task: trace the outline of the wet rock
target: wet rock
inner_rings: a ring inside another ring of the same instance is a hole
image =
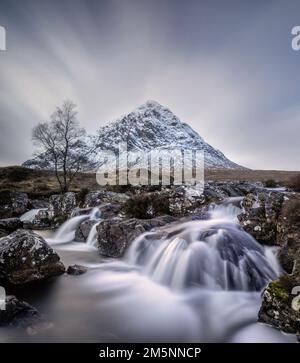
[[[0,280],[9,283],[18,285],[47,279],[64,273],[65,269],[58,255],[46,242],[42,237],[28,230],[17,230],[8,236],[1,239],[0,242]]]
[[[284,276],[279,279],[270,283],[264,291],[262,304],[258,316],[258,321],[268,324],[287,333],[299,335],[300,333],[300,295],[293,293],[295,287],[300,285],[300,281],[291,276]]]
[[[102,219],[106,219],[113,218],[117,216],[118,216],[121,211],[122,207],[121,204],[113,203],[108,203],[101,205],[99,208],[100,214]]]
[[[24,213],[28,210],[28,206],[29,202],[28,195],[25,193],[15,193],[13,196],[12,200],[12,204],[13,212],[15,215],[20,215]]]
[[[84,266],[74,264],[76,265],[73,265],[69,266],[67,270],[67,274],[77,276],[81,275],[87,272],[88,270],[88,268]]]
[[[262,185],[258,183],[251,183],[235,181],[227,182],[219,182],[213,181],[215,182],[206,182],[205,185],[204,194],[206,202],[213,202],[217,203],[229,197],[233,197],[244,196],[250,193],[254,192],[258,192],[263,190]]]
[[[200,186],[199,188],[193,187],[180,186],[171,191],[168,196],[169,202],[169,206],[170,214],[174,216],[184,216],[189,214],[194,213],[201,207],[202,207],[205,200],[203,193],[203,190]]]
[[[300,194],[293,195],[289,195],[289,197],[285,198],[280,215],[278,219],[277,228],[277,238],[278,244],[282,247],[279,252],[279,259],[283,267],[288,273],[292,273],[300,277],[300,270],[298,266],[300,267]]]
[[[39,209],[31,220],[23,220],[23,228],[26,229],[30,229],[41,230],[49,228],[51,225],[51,220],[49,216],[49,213],[47,209]]]
[[[0,218],[9,218],[19,216],[26,212],[28,209],[29,201],[28,197],[26,193],[14,192],[12,192],[8,190],[3,190],[1,191],[0,192]]]
[[[86,208],[90,208],[98,206],[103,202],[103,198],[104,192],[102,191],[92,191],[94,192],[89,192],[85,197],[84,205]]]
[[[76,197],[75,193],[71,192],[67,192],[67,193],[60,195],[52,195],[49,200],[49,213],[50,217],[54,219],[61,216],[66,217],[70,217],[72,213],[76,206]]]
[[[121,209],[121,205],[117,204],[110,203],[106,203],[98,207],[99,212],[99,216],[100,217],[96,219],[88,219],[82,222],[77,228],[75,232],[75,241],[82,242],[86,241],[93,226],[98,223],[100,218],[102,219],[107,219],[117,217]],[[91,208],[80,209],[76,210],[71,216],[89,215],[95,207]]]
[[[173,222],[177,219],[168,215],[147,220],[142,220],[134,218],[123,220],[120,219],[104,220],[99,223],[97,227],[98,237],[98,247],[100,255],[110,257],[121,257],[124,253],[132,241],[140,235],[145,232],[165,225]]]
[[[11,326],[15,328],[21,328],[26,329],[27,335],[35,335],[42,331],[44,331],[52,328],[53,324],[47,321],[34,307],[23,301],[19,300],[14,296],[6,296],[5,305],[5,310],[0,310],[0,327],[7,326]]]
[[[0,229],[8,234],[20,228],[22,228],[23,224],[21,220],[18,218],[9,218],[5,219],[1,219],[0,222]]]
[[[89,219],[84,221],[77,227],[77,228],[75,232],[75,241],[82,242],[86,241],[90,232],[92,228],[95,223],[98,223],[98,221]]]
[[[278,243],[277,236],[277,224],[283,201],[283,194],[279,193],[260,193],[256,195],[249,193],[242,202],[243,212],[238,215],[238,220],[245,231],[249,233],[258,241],[264,244],[275,245]]]
[[[33,209],[48,209],[49,207],[49,200],[47,199],[35,199],[30,201],[30,208]]]
[[[26,302],[18,300],[15,296],[7,296],[5,300],[5,310],[0,310],[0,326],[12,325],[15,326],[26,326],[30,325],[40,319],[40,316],[37,310]]]
[[[52,195],[49,200],[49,211],[52,217],[54,217],[61,214],[62,200],[62,195]]]
[[[217,202],[221,201],[227,197],[228,197],[228,194],[222,189],[222,185],[221,185],[214,183],[205,183],[204,195],[207,202]]]
[[[285,196],[277,223],[277,244],[281,247],[278,254],[282,267],[290,274],[284,276],[277,280],[270,283],[263,294],[263,300],[261,308],[259,312],[259,321],[269,324],[285,332],[298,335],[298,340],[300,335],[300,194],[289,194]]]
[[[85,208],[91,207],[95,207],[99,206],[104,203],[124,204],[129,197],[126,194],[122,193],[117,193],[109,191],[103,190],[99,190],[97,191],[93,191],[88,193],[85,198],[84,205]]]
[[[69,216],[71,215],[71,213],[76,206],[76,197],[75,193],[71,192],[68,192],[63,195],[61,203],[63,212]]]
[[[150,192],[146,192],[140,191],[127,200],[124,205],[123,210],[126,216],[129,217],[141,219],[146,219],[155,218],[164,215],[171,215],[177,217],[181,217],[196,213],[200,207],[202,207],[205,199],[202,192],[202,188],[198,188],[190,186],[181,186],[175,187],[165,187],[158,191]]]

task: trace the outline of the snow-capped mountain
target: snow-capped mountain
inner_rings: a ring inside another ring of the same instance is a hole
[[[239,169],[244,168],[231,161],[220,151],[214,148],[203,140],[201,136],[187,124],[183,122],[167,108],[154,101],[148,101],[132,112],[109,124],[103,127],[99,131],[99,136],[97,148],[100,150],[105,150],[109,149],[116,150],[121,142],[126,143],[129,151],[146,151],[164,149],[179,149],[184,150],[195,149],[204,151],[205,163],[205,168],[216,168]]]
[[[132,112],[105,126],[100,128],[97,135],[87,139],[89,143],[93,143],[90,147],[95,151],[89,156],[88,168],[93,169],[97,168],[100,162],[102,150],[109,150],[118,151],[118,148],[121,143],[127,143],[127,150],[133,153],[136,151],[158,151],[163,149],[174,150],[203,150],[205,159],[205,168],[214,168],[239,169],[244,168],[228,159],[222,152],[214,148],[203,140],[203,138],[187,124],[183,122],[167,108],[154,101],[148,101]],[[47,169],[52,168],[46,161],[47,158],[41,155],[33,159],[26,161],[23,165],[30,168]]]

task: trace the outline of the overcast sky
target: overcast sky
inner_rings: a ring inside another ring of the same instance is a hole
[[[77,103],[80,121],[90,133],[95,132],[99,127],[132,110],[150,98],[168,107],[184,121],[189,123],[204,139],[234,161],[250,168],[300,170],[300,53],[291,49],[291,28],[300,24],[300,1],[210,0],[109,0],[0,0],[0,24],[7,30],[7,51],[0,51],[0,165],[19,164],[32,156],[31,128],[39,122],[47,120],[54,109],[65,99],[71,99]]]

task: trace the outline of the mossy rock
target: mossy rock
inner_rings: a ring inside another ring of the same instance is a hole
[[[136,195],[127,200],[123,208],[124,213],[129,217],[141,219],[147,219],[163,215],[170,215],[170,205],[169,198],[159,193],[147,193],[143,194]]]
[[[268,291],[273,295],[273,297],[282,302],[287,303],[289,300],[290,292],[293,286],[293,285],[289,276],[283,276],[279,279],[271,282],[268,287]]]

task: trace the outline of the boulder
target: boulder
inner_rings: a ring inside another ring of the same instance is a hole
[[[42,237],[28,230],[17,230],[8,236],[0,239],[0,279],[7,283],[15,284],[16,285],[34,282],[57,276],[64,273],[65,269],[58,255],[46,242]]]
[[[8,218],[6,219],[1,219],[0,222],[0,230],[4,231],[8,234],[13,232],[18,229],[23,227],[23,222],[18,218]]]
[[[279,279],[270,283],[264,291],[262,303],[258,316],[258,321],[268,324],[287,333],[295,334],[299,336],[300,334],[300,281],[290,276],[284,276]],[[295,291],[295,287],[299,286],[298,295]]]
[[[27,335],[35,335],[40,332],[51,329],[53,326],[53,324],[49,322],[33,307],[27,303],[18,299],[14,296],[11,295],[6,297],[5,304],[5,310],[0,310],[0,327],[9,326],[16,328],[21,328],[26,329]]]
[[[97,207],[104,203],[124,204],[129,197],[126,194],[122,193],[117,193],[109,191],[107,191],[103,189],[103,190],[94,191],[90,192],[85,196],[84,207],[87,208],[93,207]]]
[[[75,241],[79,242],[83,242],[86,241],[91,230],[91,229],[95,223],[98,223],[98,221],[89,219],[84,221],[77,227],[77,228],[75,232]]]
[[[85,195],[84,206],[86,208],[90,208],[98,206],[103,202],[103,198],[104,192],[102,191],[94,191],[87,193],[86,197]]]
[[[242,206],[243,210],[241,214],[238,215],[238,219],[244,230],[250,234],[259,242],[264,244],[273,245],[278,244],[277,237],[277,224],[281,209],[284,197],[282,193],[265,193],[263,192],[256,195],[249,193],[242,202]]]
[[[88,237],[91,230],[95,223],[98,223],[100,218],[105,219],[117,217],[121,209],[121,205],[112,203],[107,203],[98,207],[99,212],[99,218],[94,219],[93,218],[83,221],[77,228],[75,232],[75,241],[82,242],[86,241]],[[77,209],[71,216],[78,216],[87,214],[91,214],[95,207],[93,208]]]
[[[105,203],[99,207],[100,214],[102,219],[107,219],[117,217],[121,211],[122,207],[121,204],[113,203]]]
[[[12,192],[8,190],[1,190],[0,193],[0,218],[9,218],[22,215],[24,213],[28,210],[29,201],[28,197],[26,193],[14,192]]]
[[[202,188],[199,189],[191,186],[176,186],[171,187],[164,187],[157,191],[147,192],[141,190],[127,200],[123,207],[123,210],[126,216],[132,218],[144,219],[155,218],[164,215],[171,215],[177,217],[181,217],[196,213],[200,207],[201,209],[205,200],[202,192]]]
[[[49,207],[49,200],[47,199],[35,199],[30,201],[30,208],[33,209],[48,209]]]
[[[287,197],[286,195],[277,223],[277,244],[281,246],[279,253],[279,259],[283,268],[290,274],[283,276],[277,280],[270,283],[267,287],[263,294],[263,300],[261,308],[259,312],[259,321],[269,324],[285,332],[298,335],[300,341],[300,194],[291,194]]]
[[[282,209],[280,215],[278,219],[277,228],[277,244],[282,246],[279,252],[279,259],[283,267],[288,273],[292,273],[300,277],[300,271],[298,271],[298,266],[300,266],[300,194],[294,194],[296,195],[291,195],[283,201]]]
[[[67,193],[60,195],[52,195],[49,200],[49,214],[51,218],[55,218],[61,216],[67,217],[67,218],[71,216],[73,210],[75,209],[76,205],[76,197],[75,193],[71,192],[67,192]]]
[[[168,192],[169,205],[170,214],[174,216],[183,216],[194,213],[202,206],[205,201],[205,197],[204,197],[202,188],[197,189],[196,187],[188,186],[180,186]]]
[[[5,326],[9,325],[18,326],[23,325],[21,326],[26,326],[30,325],[40,319],[40,316],[37,310],[26,302],[18,300],[15,296],[6,296],[5,303],[5,309],[0,311],[0,326]]]
[[[23,228],[28,229],[32,229],[41,230],[49,228],[51,225],[51,220],[47,209],[38,209],[37,211],[36,209],[36,214],[28,220],[24,219],[23,220]]]
[[[123,256],[130,243],[136,238],[143,233],[175,221],[177,220],[173,217],[169,216],[164,216],[146,220],[146,219],[141,220],[134,218],[123,220],[120,219],[104,220],[99,223],[97,227],[98,239],[98,247],[100,255],[108,257],[119,257]]]
[[[88,268],[84,266],[75,264],[76,265],[73,265],[69,266],[67,270],[67,274],[77,276],[81,275],[87,272],[88,270]]]
[[[20,215],[24,213],[28,210],[28,206],[29,202],[28,195],[25,193],[14,193],[12,200],[12,204],[13,212],[15,215]]]
[[[236,181],[224,182],[209,181],[205,183],[204,195],[206,202],[213,202],[217,203],[229,197],[233,197],[244,196],[250,193],[258,192],[263,191],[262,185],[259,183],[252,183]]]

